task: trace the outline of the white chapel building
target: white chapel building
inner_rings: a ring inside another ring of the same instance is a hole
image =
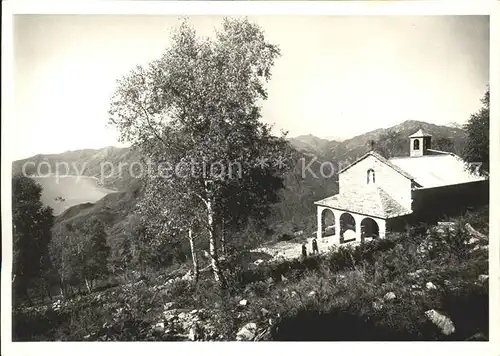
[[[423,221],[432,216],[437,216],[451,208],[464,207],[486,203],[489,195],[489,187],[487,179],[469,171],[466,162],[455,154],[431,149],[431,135],[419,130],[409,137],[410,156],[387,159],[372,150],[339,172],[339,193],[316,202],[317,210],[317,239],[322,238],[327,230],[333,231],[333,245],[354,240],[360,242],[367,238],[384,238],[387,232],[408,223]],[[325,218],[327,214],[331,217],[329,226],[325,226]]]

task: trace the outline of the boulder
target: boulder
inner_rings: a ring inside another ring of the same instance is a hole
[[[383,302],[380,300],[376,300],[372,302],[372,305],[375,310],[379,311],[383,309]]]
[[[425,313],[426,317],[435,325],[439,328],[444,335],[450,335],[455,332],[455,328],[453,323],[450,318],[444,315],[433,309],[429,310],[428,309]]]
[[[429,281],[429,282],[426,283],[426,288],[429,290],[436,290],[437,288],[433,283]]]
[[[168,302],[164,304],[164,309],[165,311],[173,309],[175,306],[175,302]]]
[[[254,264],[258,266],[259,265],[265,262],[263,261],[265,260],[260,259],[256,259],[258,260],[254,261]]]
[[[482,274],[478,276],[478,280],[481,282],[487,282],[489,280],[489,276],[484,274]]]
[[[270,328],[266,328],[261,332],[254,338],[254,341],[272,341],[272,336]]]
[[[172,322],[177,319],[177,315],[176,315],[172,313],[168,313],[164,312],[164,318],[165,322],[169,323]]]
[[[257,327],[255,323],[248,323],[242,327],[238,332],[236,335],[236,340],[239,341],[250,341],[254,339],[256,335]]]
[[[315,291],[310,291],[308,294],[309,297],[315,297],[317,294],[317,292]]]
[[[448,228],[452,228],[456,227],[457,224],[454,222],[447,222],[439,221],[437,224],[438,226]]]
[[[184,319],[180,324],[182,329],[188,332],[193,325],[193,321],[189,319]]]
[[[467,241],[467,244],[471,245],[473,244],[477,244],[480,240],[478,238],[472,237]]]
[[[488,339],[482,332],[478,332],[466,339],[465,341],[488,341]]]
[[[191,341],[196,341],[198,336],[198,334],[195,326],[194,326],[189,329],[188,338]]]
[[[244,306],[246,306],[248,304],[248,300],[244,299],[242,299],[241,301],[240,299],[239,305]]]
[[[385,301],[389,301],[395,299],[396,297],[395,293],[393,292],[389,292],[384,295],[384,299]]]
[[[163,322],[158,322],[153,328],[153,332],[158,335],[163,333],[164,332],[164,328],[165,326]]]
[[[488,246],[486,245],[476,245],[471,251],[483,250],[487,250],[488,248]]]
[[[469,233],[471,235],[474,237],[483,241],[486,242],[488,241],[488,236],[485,235],[474,229],[470,224],[471,223],[466,223],[465,228]]]
[[[411,278],[417,278],[418,276],[419,275],[415,272],[409,272],[408,274],[407,272],[407,276]]]

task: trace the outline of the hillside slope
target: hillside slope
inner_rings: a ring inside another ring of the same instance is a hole
[[[140,158],[136,151],[129,148],[106,147],[99,149],[90,149],[71,151],[58,154],[51,154],[47,155],[41,154],[31,157],[13,162],[12,168],[14,174],[23,172],[23,168],[27,175],[57,175],[61,176],[68,175],[96,177],[105,188],[117,190],[124,190],[132,181],[140,168],[132,163],[136,162],[140,162]]]
[[[302,153],[316,156],[321,157],[325,157],[325,153],[330,151],[340,143],[334,140],[329,140],[317,137],[313,135],[309,134],[310,135],[303,135],[288,139],[290,144],[290,145],[297,150]]]

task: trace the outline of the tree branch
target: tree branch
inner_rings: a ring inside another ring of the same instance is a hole
[[[154,128],[151,123],[149,114],[144,106],[143,106],[141,102],[138,103],[138,104],[145,114],[146,116],[146,122],[148,126],[157,139],[166,147],[169,147],[166,142],[162,139]]]

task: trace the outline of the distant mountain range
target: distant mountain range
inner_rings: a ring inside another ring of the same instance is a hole
[[[354,160],[362,155],[371,149],[370,141],[378,141],[391,134],[394,140],[398,141],[401,148],[394,154],[398,156],[409,155],[409,144],[408,137],[420,129],[432,135],[433,148],[442,148],[440,144],[448,140],[452,142],[452,147],[446,147],[460,155],[460,148],[464,146],[466,134],[464,130],[457,126],[453,127],[436,125],[420,121],[409,120],[392,127],[384,129],[380,128],[351,138],[343,141],[329,140],[324,139],[311,135],[304,135],[288,139],[290,144],[297,150],[307,155],[314,155],[321,159],[332,160]],[[385,142],[379,142],[382,146]]]

